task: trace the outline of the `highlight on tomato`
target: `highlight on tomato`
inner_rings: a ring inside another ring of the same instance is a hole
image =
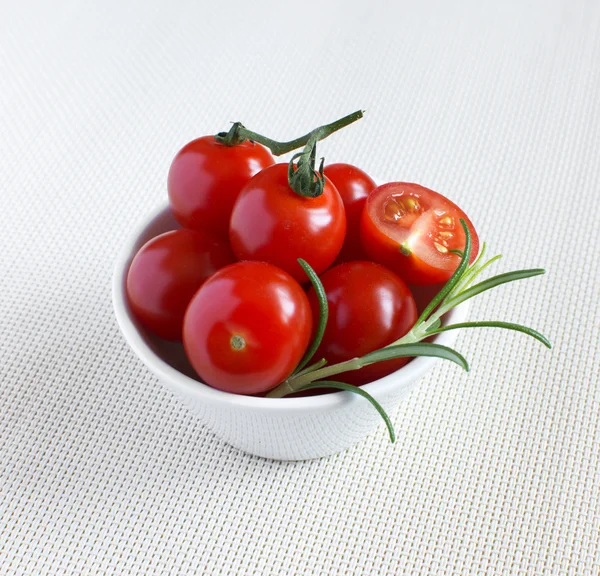
[[[308,347],[312,329],[312,315],[307,296],[300,284],[284,271],[265,262],[248,261],[235,263],[220,270],[207,280],[193,298],[185,315],[183,331],[183,342],[188,359],[203,381],[213,387],[228,392],[251,395],[268,391],[287,378],[298,364]]]
[[[181,340],[183,320],[186,308],[195,293],[206,279],[219,269],[235,261],[234,257],[227,242],[203,232],[182,229],[164,233],[150,240],[138,251],[131,264],[127,275],[126,288],[127,297],[133,313],[136,318],[147,330],[166,340]]]
[[[416,184],[399,182],[392,182],[377,187],[368,197],[361,216],[361,240],[364,248],[371,259],[389,268],[411,285],[429,285],[447,282],[461,261],[461,252],[465,246],[465,234],[460,223],[461,219],[465,221],[470,231],[472,246],[471,262],[475,261],[479,248],[479,240],[473,225],[463,210],[451,201],[437,192]]]

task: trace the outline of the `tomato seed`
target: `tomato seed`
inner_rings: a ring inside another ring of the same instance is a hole
[[[404,206],[395,199],[391,198],[385,205],[384,213],[387,220],[396,221],[400,220],[406,213]]]

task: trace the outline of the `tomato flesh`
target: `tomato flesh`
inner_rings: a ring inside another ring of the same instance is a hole
[[[371,259],[388,267],[410,284],[417,285],[430,285],[447,281],[460,263],[460,257],[453,250],[464,250],[466,237],[459,220],[464,219],[469,228],[472,241],[472,261],[476,258],[479,248],[478,236],[470,220],[458,206],[440,194],[416,184],[393,182],[378,187],[369,195],[361,216],[361,240],[364,248]]]
[[[232,264],[213,275],[196,294],[188,307],[184,320],[183,339],[184,347],[191,364],[205,383],[224,391],[241,394],[256,394],[268,391],[287,378],[298,364],[308,346],[312,328],[312,315],[307,296],[302,288],[289,274],[267,263],[250,261]]]

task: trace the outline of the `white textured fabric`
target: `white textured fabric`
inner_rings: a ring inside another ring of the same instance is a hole
[[[600,396],[599,383],[600,3],[596,0],[337,2],[284,3],[111,0],[104,2],[2,2],[0,16],[0,573],[9,575],[88,574],[598,574],[600,570]],[[472,361],[469,375],[441,362],[393,415],[399,441],[390,446],[383,426],[363,443],[332,458],[300,463],[279,463],[245,455],[217,440],[148,373],[122,340],[110,309],[110,277],[115,256],[134,223],[165,197],[166,172],[174,154],[189,139],[224,129],[234,120],[283,140],[359,108],[367,109],[366,118],[320,146],[329,161],[352,161],[380,178],[416,181],[446,194],[465,208],[492,250],[505,254],[497,269],[544,266],[549,274],[492,291],[473,302],[471,318],[515,320],[541,329],[555,344],[552,352],[522,335],[487,329],[462,333],[456,346]]]

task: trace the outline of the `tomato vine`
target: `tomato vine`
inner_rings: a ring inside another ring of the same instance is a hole
[[[240,122],[234,122],[228,132],[221,132],[214,136],[218,142],[227,146],[234,146],[246,141],[257,142],[268,148],[276,157],[291,152],[303,146],[303,151],[295,154],[289,162],[288,173],[288,181],[291,188],[299,195],[309,197],[317,197],[323,193],[324,183],[324,176],[323,172],[324,158],[321,158],[320,165],[316,170],[316,144],[337,131],[362,118],[365,111],[359,110],[329,124],[318,127],[303,136],[287,142],[280,142],[257,133],[248,129]]]

